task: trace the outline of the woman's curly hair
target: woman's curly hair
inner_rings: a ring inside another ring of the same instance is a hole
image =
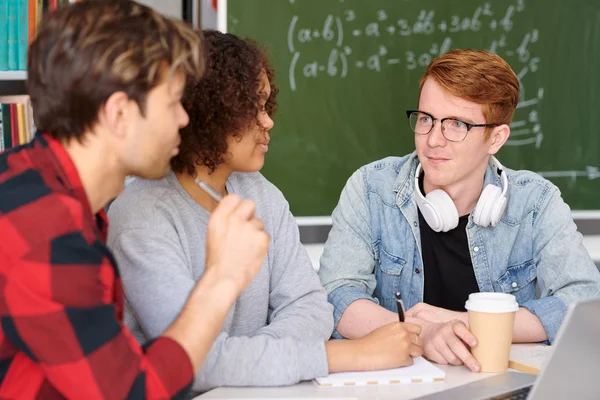
[[[206,69],[202,78],[194,82],[188,82],[182,101],[183,106],[189,115],[189,124],[180,131],[182,141],[179,154],[171,160],[172,170],[180,173],[184,171],[196,177],[195,165],[206,166],[213,172],[219,164],[224,162],[223,156],[227,150],[227,136],[242,135],[244,129],[254,123],[258,124],[258,115],[261,108],[259,103],[260,75],[265,72],[271,87],[271,93],[265,105],[266,112],[273,118],[277,108],[276,97],[279,89],[274,82],[274,71],[265,53],[254,41],[212,30],[204,30],[204,44],[206,60]]]

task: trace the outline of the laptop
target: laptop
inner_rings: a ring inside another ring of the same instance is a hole
[[[521,400],[562,399],[592,400],[600,398],[600,298],[571,305],[560,328],[553,346],[554,350],[549,356],[539,376],[511,371],[419,398],[423,400],[458,400],[517,399]]]

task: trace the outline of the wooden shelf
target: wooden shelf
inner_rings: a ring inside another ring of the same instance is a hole
[[[27,75],[26,71],[24,71],[18,70],[20,71],[0,71],[0,81],[13,80],[26,80],[27,76]]]

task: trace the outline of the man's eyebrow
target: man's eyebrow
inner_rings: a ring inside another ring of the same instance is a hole
[[[464,117],[458,116],[450,116],[445,118],[449,118],[457,120],[471,124],[475,124],[475,123],[472,119]]]
[[[426,114],[431,117],[437,119],[437,118],[433,116],[430,112],[420,109],[416,110],[420,113],[422,113]]]
[[[458,120],[471,124],[475,124],[475,122],[470,118],[468,118],[460,116],[455,115],[447,116],[440,118],[434,117],[430,112],[423,110],[418,110],[418,112],[424,113],[437,119],[441,119],[448,118]]]

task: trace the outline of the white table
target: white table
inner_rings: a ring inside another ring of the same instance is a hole
[[[362,400],[381,399],[392,399],[397,400],[410,399],[462,385],[494,375],[490,373],[473,373],[463,366],[446,366],[440,365],[439,367],[446,372],[446,380],[442,383],[429,383],[394,385],[377,385],[365,387],[320,388],[311,381],[302,382],[292,386],[260,388],[217,388],[195,398],[199,400],[212,399],[296,399],[304,398],[319,399],[358,399]],[[512,345],[521,347],[527,352],[530,348],[532,352],[541,345]]]

